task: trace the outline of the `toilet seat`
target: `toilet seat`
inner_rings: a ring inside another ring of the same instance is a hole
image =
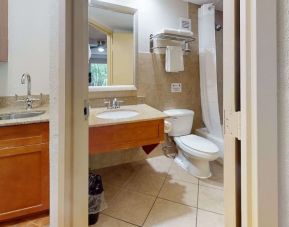
[[[208,140],[202,137],[191,134],[185,136],[175,137],[174,139],[177,145],[184,151],[190,155],[195,156],[202,158],[209,159],[214,159],[217,155],[218,157],[219,149],[215,144]]]

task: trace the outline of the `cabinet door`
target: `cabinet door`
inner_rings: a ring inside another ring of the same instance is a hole
[[[31,145],[4,149],[0,149],[0,221],[2,221],[42,211],[48,210],[49,206],[49,154],[48,143],[43,143],[41,144]]]
[[[89,132],[89,150],[90,154],[94,154],[113,151],[113,150],[134,148],[143,146],[147,145],[156,144],[163,142],[164,138],[164,120],[151,120],[151,121],[127,123],[117,125],[113,125],[100,127],[90,127]]]
[[[8,60],[8,0],[0,0],[0,62],[7,62]]]

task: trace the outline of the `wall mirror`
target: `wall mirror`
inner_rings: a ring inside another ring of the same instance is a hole
[[[135,84],[135,71],[136,51],[137,49],[136,44],[137,40],[136,33],[137,29],[136,10],[132,8],[120,6],[99,1],[94,1],[89,4],[88,15],[89,38],[88,42],[89,48],[89,91],[99,91],[122,90],[132,90],[136,89]]]

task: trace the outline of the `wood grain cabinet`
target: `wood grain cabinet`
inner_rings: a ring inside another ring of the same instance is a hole
[[[0,0],[0,62],[7,62],[8,60],[8,0]]]
[[[39,123],[35,124],[31,124],[15,126],[3,127],[0,128],[0,222],[48,210],[49,208],[49,142],[48,144],[49,127],[48,123]]]
[[[134,148],[143,146],[147,145],[156,144],[163,142],[164,138],[164,119],[158,120],[152,120],[140,122],[128,123],[113,125],[104,126],[98,127],[90,127],[89,132],[89,150],[90,154],[94,154],[98,153],[109,152],[114,150]]]

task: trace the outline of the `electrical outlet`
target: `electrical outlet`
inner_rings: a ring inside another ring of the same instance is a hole
[[[182,92],[182,84],[180,83],[171,83],[171,92],[174,93],[178,93]]]

